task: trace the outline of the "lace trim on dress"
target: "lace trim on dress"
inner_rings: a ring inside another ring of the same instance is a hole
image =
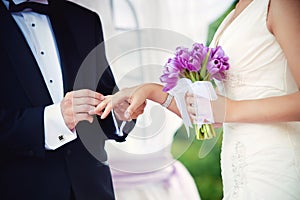
[[[245,160],[245,146],[239,141],[238,140],[235,144],[234,152],[232,158],[232,162],[233,180],[233,199],[238,199],[239,197],[239,192],[242,187],[244,187],[245,183],[244,169],[247,164]]]
[[[243,74],[237,74],[239,73],[233,74],[235,73],[228,73],[228,71],[225,75],[226,77],[225,81],[227,84],[227,86],[234,88],[243,86],[245,85],[243,76],[241,75]]]

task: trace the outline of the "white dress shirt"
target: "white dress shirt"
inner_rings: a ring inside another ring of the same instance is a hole
[[[58,49],[57,48],[56,42],[48,16],[29,11],[22,11],[24,12],[12,13],[12,15],[22,32],[37,62],[54,104],[49,106],[45,107],[44,114],[45,148],[49,150],[53,150],[77,138],[77,134],[68,128],[65,123],[61,112],[60,103],[64,96],[63,81]],[[18,4],[25,1],[23,0],[13,0],[15,4]],[[47,4],[48,0],[36,0],[36,1]],[[4,3],[8,9],[9,4],[7,1],[3,0]]]

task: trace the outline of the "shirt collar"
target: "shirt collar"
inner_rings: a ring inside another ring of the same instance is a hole
[[[12,0],[15,4],[19,4],[27,1],[31,2],[35,2],[48,5],[48,0]],[[9,4],[8,0],[2,0],[7,8],[8,8]]]
[[[27,1],[25,0],[12,0],[15,4],[19,4]]]
[[[48,0],[12,0],[15,4],[19,4],[23,2],[29,1],[30,2],[36,2],[48,5]],[[9,4],[8,0],[2,0],[7,9],[8,9],[9,5]]]
[[[19,4],[27,1],[30,2],[35,2],[43,4],[47,4],[46,5],[48,4],[48,0],[12,0],[15,4]]]

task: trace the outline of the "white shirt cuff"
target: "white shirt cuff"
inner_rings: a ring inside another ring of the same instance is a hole
[[[55,104],[45,107],[44,114],[45,139],[45,148],[48,150],[54,150],[71,141],[72,141],[77,138],[76,130],[72,131],[67,127],[64,121],[61,111],[60,107],[60,103],[56,104]]]
[[[121,126],[120,124],[120,128],[118,124],[118,119],[116,117],[114,113],[114,110],[112,110],[112,116],[113,120],[116,130],[115,134],[121,137],[124,136],[123,129],[125,126],[127,122],[126,121],[122,121]]]

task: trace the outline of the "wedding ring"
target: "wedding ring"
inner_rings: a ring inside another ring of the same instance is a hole
[[[194,103],[190,103],[191,108],[192,107],[195,107],[195,104]]]

